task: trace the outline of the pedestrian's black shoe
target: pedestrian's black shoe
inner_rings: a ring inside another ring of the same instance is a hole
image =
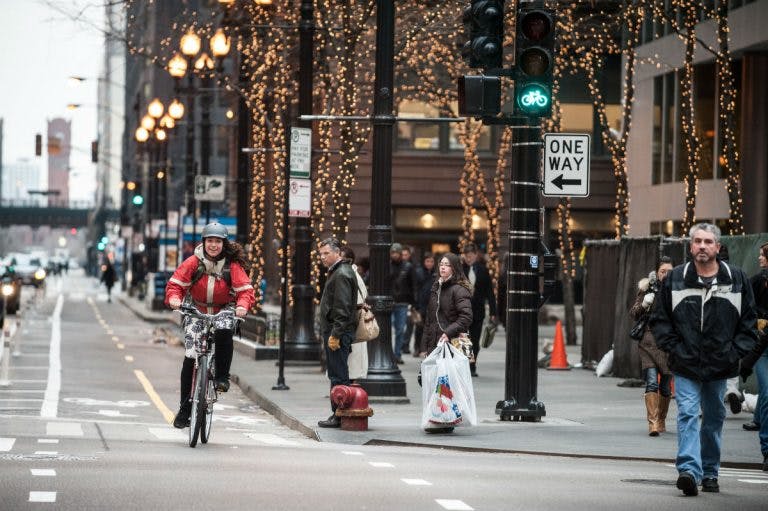
[[[765,454],[762,468],[762,471],[767,472],[768,472],[768,454]]]
[[[731,410],[733,414],[737,414],[741,412],[742,408],[741,401],[738,395],[733,393],[729,393],[726,397],[729,404]]]
[[[226,392],[230,389],[230,384],[229,377],[220,377],[216,378],[216,388],[217,392]]]
[[[760,428],[759,424],[756,423],[752,421],[745,423],[742,426],[744,430],[751,431],[758,431]]]
[[[181,405],[177,414],[174,419],[173,424],[175,428],[182,429],[190,426],[190,421],[191,403],[187,402]]]
[[[694,496],[698,495],[698,488],[695,479],[690,473],[684,472],[679,475],[677,480],[676,487],[681,490],[687,496]]]
[[[717,478],[704,478],[702,482],[702,491],[706,492],[719,493],[719,486]]]
[[[335,413],[325,420],[318,421],[318,426],[324,428],[341,428],[341,418],[335,415]]]
[[[400,357],[401,358],[397,358],[396,361],[397,364],[400,365],[404,364],[404,362],[402,358]]]
[[[410,354],[411,352],[412,351],[408,348],[403,348],[402,353],[405,354]]]

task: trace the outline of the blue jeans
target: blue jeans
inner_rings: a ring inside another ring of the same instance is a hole
[[[719,473],[722,431],[726,412],[724,402],[726,379],[704,382],[694,380],[675,374],[675,390],[678,413],[677,421],[678,433],[678,449],[676,464],[679,473],[689,472],[699,484],[703,478],[717,478]],[[701,426],[698,418],[700,408],[702,413]]]
[[[402,349],[406,341],[406,334],[408,310],[408,303],[396,303],[393,307],[391,319],[395,332],[394,355],[396,359],[400,359],[402,354]]]
[[[760,445],[763,456],[768,455],[768,351],[765,351],[755,364],[753,369],[757,379],[759,387],[757,405],[755,412],[755,422],[760,425],[759,434]]]

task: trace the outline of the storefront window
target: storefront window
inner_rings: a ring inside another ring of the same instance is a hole
[[[397,123],[397,148],[403,150],[440,150],[440,128],[437,123],[433,124],[418,122],[406,122],[402,121]],[[409,101],[405,100],[400,103],[399,110],[399,115],[402,116],[422,118],[434,117],[438,117],[438,109],[426,103],[418,101]]]

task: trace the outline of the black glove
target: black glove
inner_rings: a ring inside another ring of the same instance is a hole
[[[753,372],[753,368],[743,363],[740,366],[739,373],[741,377],[745,383],[749,377]]]

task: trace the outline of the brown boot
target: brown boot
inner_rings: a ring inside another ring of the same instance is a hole
[[[648,392],[644,394],[647,412],[647,416],[649,432],[649,436],[658,436],[659,434],[658,422],[659,416],[659,394],[654,392]]]
[[[660,395],[659,399],[658,418],[658,429],[659,433],[666,432],[665,420],[667,416],[671,397],[667,396],[666,397]]]

